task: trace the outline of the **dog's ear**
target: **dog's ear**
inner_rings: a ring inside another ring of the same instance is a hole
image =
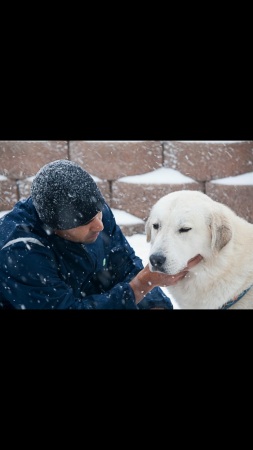
[[[232,230],[230,225],[226,217],[222,214],[218,212],[217,212],[212,215],[211,220],[211,246],[212,250],[216,249],[216,250],[220,251],[230,240],[232,236]]]
[[[145,229],[146,237],[147,242],[150,242],[151,238],[151,224],[150,217],[149,217],[145,225]]]

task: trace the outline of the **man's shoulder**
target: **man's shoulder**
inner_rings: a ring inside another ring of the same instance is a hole
[[[23,238],[23,240],[31,240],[31,242],[39,241],[43,246],[45,243],[45,233],[41,227],[37,218],[36,213],[30,198],[23,200],[21,200],[14,205],[13,209],[6,214],[0,221],[0,249],[6,246],[9,246],[9,242],[21,242]]]

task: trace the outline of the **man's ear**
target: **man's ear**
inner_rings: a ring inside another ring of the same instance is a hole
[[[150,242],[151,238],[151,224],[150,217],[149,217],[145,225],[145,229],[146,237],[147,242]]]
[[[215,212],[211,217],[211,221],[210,225],[211,231],[211,246],[212,250],[216,250],[220,251],[230,240],[232,236],[232,229],[230,224],[226,216],[221,213],[217,212]]]

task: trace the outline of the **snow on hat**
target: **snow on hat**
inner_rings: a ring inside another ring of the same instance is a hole
[[[31,195],[33,203],[41,221],[53,229],[71,229],[85,224],[91,220],[100,211],[101,211],[105,201],[100,191],[92,177],[82,168],[75,163],[68,160],[57,160],[47,164],[40,169],[33,180],[31,188]]]

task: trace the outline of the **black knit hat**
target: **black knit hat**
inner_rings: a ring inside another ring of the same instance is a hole
[[[79,226],[84,225],[92,219],[98,212],[102,210],[105,201],[100,191],[92,177],[85,170],[75,163],[68,160],[57,160],[47,164],[40,169],[33,180],[31,188],[31,194],[32,200],[41,221],[52,228],[62,230],[75,228]]]

